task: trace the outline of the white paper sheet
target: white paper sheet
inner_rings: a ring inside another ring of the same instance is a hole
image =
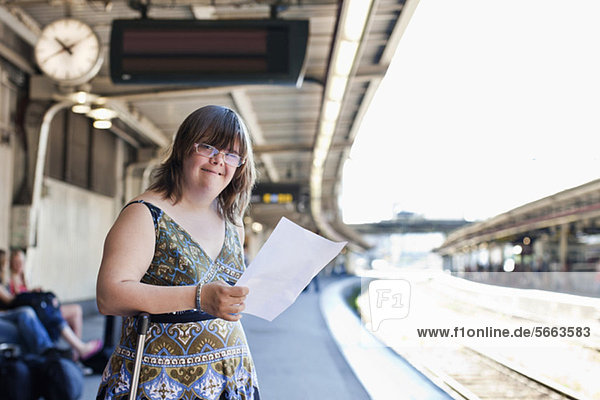
[[[291,305],[316,274],[324,267],[340,252],[347,242],[333,242],[313,233],[282,217],[273,232],[238,281],[235,286],[247,286],[250,290],[245,302],[246,307],[243,312],[271,321]]]

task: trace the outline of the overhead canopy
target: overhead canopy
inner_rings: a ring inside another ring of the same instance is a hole
[[[68,15],[92,25],[104,45],[105,61],[97,77],[91,81],[91,92],[108,98],[110,105],[120,113],[119,117],[128,129],[158,147],[166,146],[179,124],[191,112],[204,104],[219,104],[231,107],[240,113],[246,122],[252,135],[261,184],[290,184],[297,188],[301,201],[254,204],[250,213],[255,220],[273,227],[281,214],[333,238],[349,238],[356,243],[365,243],[339,222],[338,190],[343,168],[361,121],[377,88],[387,69],[402,34],[417,4],[417,0],[364,0],[342,1],[320,0],[273,1],[273,7],[263,1],[208,0],[153,0],[147,10],[147,18],[166,19],[262,19],[271,17],[309,21],[309,37],[301,87],[260,84],[218,86],[138,85],[116,85],[109,78],[109,48],[112,19],[139,19],[140,11],[132,9],[125,1],[95,2],[16,0],[1,7],[0,19],[32,44],[42,27],[54,20]],[[31,90],[36,97],[50,96],[55,88],[47,78],[40,75],[32,77]],[[334,64],[350,48],[351,57]]]

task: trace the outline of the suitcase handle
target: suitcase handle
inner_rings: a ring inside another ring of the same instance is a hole
[[[140,372],[143,355],[145,339],[149,328],[150,321],[150,317],[148,313],[143,312],[138,315],[137,320],[137,329],[138,337],[135,356],[134,362],[134,366],[132,376],[130,388],[129,400],[135,400],[137,393],[137,389],[139,381]]]

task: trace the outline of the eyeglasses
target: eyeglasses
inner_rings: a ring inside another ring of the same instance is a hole
[[[225,163],[233,167],[239,167],[244,164],[245,160],[242,160],[241,156],[235,153],[230,153],[221,151],[214,147],[208,144],[202,143],[195,143],[194,146],[195,152],[200,155],[205,157],[212,158],[219,154],[223,154],[223,158]]]

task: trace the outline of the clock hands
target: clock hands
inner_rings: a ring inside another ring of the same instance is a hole
[[[74,45],[68,46],[60,39],[54,36],[54,40],[62,47],[60,49],[51,54],[41,61],[43,63],[47,62],[50,59],[57,55],[62,53],[66,51],[69,55],[72,55],[72,51],[71,49]]]
[[[45,63],[46,62],[50,59],[57,55],[62,53],[67,50],[65,48],[61,48],[61,49],[53,53],[45,58],[46,59],[40,60],[41,63]],[[69,53],[71,54],[70,50]]]
[[[80,39],[74,43],[73,43],[69,46],[68,47],[69,51],[74,47],[78,45],[80,43],[84,41],[88,38],[94,35],[94,33],[89,33],[88,35]]]
[[[61,48],[48,56],[43,60],[40,61],[44,63],[55,56],[64,52],[66,52],[70,55],[72,56],[73,54],[73,47],[77,46],[77,45],[85,40],[89,37],[93,35],[93,33],[90,33],[90,34],[83,38],[69,45],[65,44],[62,40],[54,36],[54,40],[61,46]]]
[[[65,51],[69,53],[69,55],[73,55],[72,54],[71,48],[73,47],[73,45],[69,46],[67,46],[63,41],[56,37],[54,39],[60,44],[62,48],[60,52]]]

